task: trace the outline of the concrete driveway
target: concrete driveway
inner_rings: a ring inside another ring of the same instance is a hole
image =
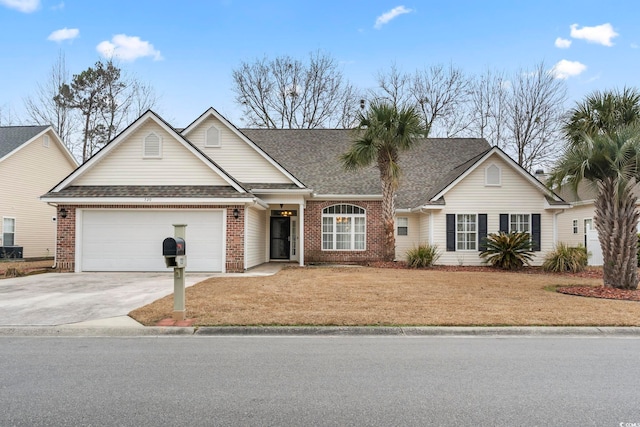
[[[130,311],[162,297],[173,293],[173,272],[165,273],[49,273],[24,277],[0,280],[0,326],[17,326],[40,325],[52,326],[110,318],[127,315]],[[216,274],[188,273],[185,279],[188,287]]]

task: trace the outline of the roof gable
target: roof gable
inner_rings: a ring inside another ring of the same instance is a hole
[[[247,192],[238,182],[152,111],[148,111],[139,118],[55,187],[51,190],[56,193],[68,186],[77,184],[86,185],[153,185],[141,178],[145,173],[154,174],[146,178],[157,185],[169,185],[161,179],[157,180],[153,177],[162,177],[163,173],[173,176],[179,176],[184,172],[185,179],[194,178],[188,185],[227,185],[242,193]],[[157,159],[147,159],[146,164],[140,161],[142,157],[141,139],[148,132],[154,132],[162,138],[162,143],[173,150],[170,154],[179,153],[180,159],[170,157]],[[113,169],[120,166],[119,163],[128,160],[128,164],[122,165],[132,176],[125,176],[124,179],[131,179],[135,182],[115,182],[118,171]],[[136,150],[130,146],[137,142],[141,148],[131,156],[131,150]],[[174,180],[169,184],[175,184]],[[141,170],[137,169],[142,166]]]
[[[527,182],[545,196],[551,204],[561,204],[565,203],[563,199],[555,193],[547,188],[545,185],[523,168],[499,148],[495,146],[485,152],[461,164],[442,177],[442,178],[433,188],[428,197],[427,204],[440,204],[440,200],[450,191],[494,155],[499,157],[506,165],[511,168]]]
[[[37,126],[14,126],[0,127],[0,162],[13,155],[25,147],[34,142],[46,134],[49,136],[53,143],[53,145],[57,147],[73,168],[77,167],[78,163],[72,154],[62,141],[51,125],[39,125]]]
[[[304,184],[297,177],[293,175],[281,164],[275,160],[266,152],[221,115],[214,108],[210,108],[186,128],[181,131],[182,135],[213,159],[232,175],[241,182],[246,183],[281,184],[293,184],[298,188],[305,188]],[[220,147],[207,147],[205,143],[207,130],[213,125],[220,130]]]
[[[0,129],[0,161],[19,148],[32,140],[48,129],[51,126],[2,126]]]

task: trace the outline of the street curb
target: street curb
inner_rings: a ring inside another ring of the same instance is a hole
[[[341,336],[363,336],[418,337],[422,336],[445,337],[563,337],[640,337],[640,327],[348,327],[280,326],[273,327],[263,326],[180,327],[85,327],[63,325],[59,326],[0,326],[0,336],[41,337],[131,337],[174,336]]]
[[[31,326],[9,327],[0,327],[0,336],[45,337],[132,337],[157,336],[186,336],[194,334],[194,327],[86,327],[82,327],[61,325],[63,326]]]
[[[291,336],[317,336],[321,335],[328,336],[636,336],[640,337],[640,327],[310,327],[201,327],[196,329],[195,335],[268,335]]]

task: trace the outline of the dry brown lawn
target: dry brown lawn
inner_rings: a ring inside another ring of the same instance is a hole
[[[480,271],[415,270],[359,267],[337,268],[287,268],[274,276],[262,277],[212,278],[186,289],[187,316],[196,320],[195,325],[466,325],[559,325],[640,326],[640,302],[608,300],[564,295],[548,290],[556,286],[579,285],[600,286],[602,279],[554,275],[497,272],[487,269]],[[148,326],[172,315],[173,297],[169,296],[129,313],[133,317]],[[0,262],[0,278],[4,278],[5,269],[15,268],[22,272],[47,269],[52,265],[52,259],[32,262]]]
[[[272,277],[235,277],[211,278],[186,289],[187,317],[194,319],[197,326],[230,325],[418,325],[468,326],[513,325],[640,326],[640,302],[609,300],[565,295],[551,291],[548,287],[574,285],[601,286],[601,279],[584,278],[556,275],[494,272],[389,269],[364,267],[322,268],[286,268]],[[161,320],[172,316],[174,296],[170,295],[131,312],[130,316],[146,325],[153,325]]]
[[[8,277],[12,277],[15,275],[24,275],[43,270],[49,270],[54,263],[53,259],[43,259],[34,261],[30,260],[18,261],[4,260],[0,261],[0,279]],[[6,274],[8,270],[11,274]]]

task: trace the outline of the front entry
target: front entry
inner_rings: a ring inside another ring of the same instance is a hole
[[[270,217],[270,259],[283,259],[290,260],[290,217]]]

